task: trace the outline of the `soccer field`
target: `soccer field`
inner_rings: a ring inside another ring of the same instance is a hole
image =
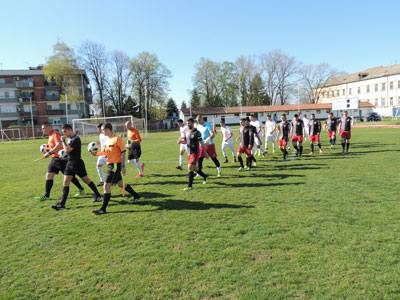
[[[223,164],[223,176],[219,178],[211,160],[205,160],[204,171],[211,176],[206,185],[196,178],[193,191],[182,191],[187,184],[187,171],[176,170],[179,148],[176,142],[179,133],[152,133],[142,144],[145,178],[136,178],[137,168],[128,164],[124,180],[143,196],[135,205],[116,187],[111,188],[113,196],[105,216],[95,216],[90,212],[101,205],[92,203],[92,191],[82,183],[88,194],[74,199],[76,187],[72,185],[66,211],[55,211],[49,207],[60,201],[63,176],[56,175],[50,201],[35,201],[33,197],[43,194],[48,161],[31,162],[41,155],[38,148],[45,140],[0,144],[0,208],[1,251],[0,270],[0,299],[372,299],[400,299],[400,128],[365,128],[352,130],[351,154],[342,157],[340,141],[334,150],[330,150],[326,131],[322,132],[324,153],[309,157],[310,145],[305,143],[304,158],[290,157],[290,162],[281,162],[282,156],[279,150],[265,158],[259,158],[257,166],[250,172],[237,172],[238,164]],[[91,157],[84,144],[82,151],[89,177],[97,184],[96,158]],[[215,139],[218,157],[222,163],[221,134]]]

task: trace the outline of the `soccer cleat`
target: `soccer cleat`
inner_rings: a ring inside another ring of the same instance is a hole
[[[142,166],[141,169],[143,175],[145,164],[145,163],[142,163]]]
[[[209,176],[207,176],[207,177],[203,179],[203,184],[206,184],[207,182],[207,180]]]
[[[198,174],[194,177],[198,178],[202,177]]]
[[[299,151],[296,151],[296,155],[295,153],[296,157],[299,156]]]
[[[240,167],[239,166],[238,171],[242,171],[243,169],[244,168]]]
[[[223,163],[228,163],[228,159],[226,157],[225,160],[224,159]]]
[[[222,176],[222,172],[218,172],[217,177],[221,177]]]
[[[74,196],[74,197],[78,197],[84,195],[85,195],[85,190],[83,189],[81,190],[79,190]]]
[[[44,195],[43,196],[35,197],[35,200],[42,201],[46,200],[50,200],[50,198]]]
[[[98,215],[106,214],[106,211],[105,211],[101,209],[97,210],[92,211],[93,214]]]
[[[314,154],[314,152],[310,152],[310,154],[308,155],[313,156]]]
[[[99,202],[100,202],[102,198],[100,194],[99,196],[95,196],[92,202],[94,203]]]
[[[57,204],[50,207],[52,208],[58,211],[58,210],[62,210],[65,209],[65,206],[60,203],[57,203]]]
[[[318,150],[320,151],[318,152],[323,153],[323,150],[321,149]]]
[[[138,178],[144,177],[144,175],[143,174],[139,174],[135,177]]]
[[[253,165],[254,167],[258,165],[257,164],[256,162],[253,162]]]
[[[99,187],[104,185],[104,182],[101,182],[96,185]]]
[[[332,146],[331,144],[330,149],[333,149],[333,145]]]
[[[139,194],[138,195],[134,197],[133,202],[136,203],[138,202],[141,197]]]
[[[247,168],[246,171],[252,171],[252,169],[251,168]]]
[[[182,166],[177,166],[176,169],[180,170],[184,170],[182,168]]]
[[[193,188],[191,187],[187,187],[182,190],[187,191],[193,190]]]
[[[265,152],[262,154],[263,158],[265,158],[266,157],[266,153]]]
[[[273,153],[275,153],[275,149],[273,149]]]

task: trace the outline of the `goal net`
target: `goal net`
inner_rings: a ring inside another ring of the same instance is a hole
[[[82,138],[80,139],[86,139],[90,137],[94,138],[98,136],[99,133],[97,128],[98,124],[103,123],[111,123],[113,127],[113,132],[120,136],[126,136],[126,129],[125,124],[127,121],[131,121],[133,127],[137,129],[143,136],[144,123],[144,119],[139,119],[129,115],[127,116],[121,116],[101,118],[74,119],[73,119],[72,123],[74,132]]]

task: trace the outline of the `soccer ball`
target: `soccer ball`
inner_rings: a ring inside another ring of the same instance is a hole
[[[89,152],[93,153],[98,151],[98,146],[96,142],[93,142],[89,143],[87,148]]]
[[[58,155],[60,159],[62,159],[66,160],[68,155],[66,151],[64,149],[60,149],[62,150],[59,150]]]
[[[40,147],[40,151],[43,153],[47,152],[49,149],[48,150],[49,146],[46,144],[42,144]]]

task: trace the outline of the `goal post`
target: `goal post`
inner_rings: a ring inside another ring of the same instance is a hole
[[[99,133],[97,127],[99,123],[111,123],[113,127],[113,132],[119,135],[125,135],[126,133],[125,123],[128,121],[131,121],[133,127],[137,129],[143,136],[144,130],[144,119],[135,118],[130,115],[126,115],[128,116],[123,116],[95,118],[77,119],[73,119],[72,123],[74,132],[81,137],[86,138],[90,136],[98,136]]]

